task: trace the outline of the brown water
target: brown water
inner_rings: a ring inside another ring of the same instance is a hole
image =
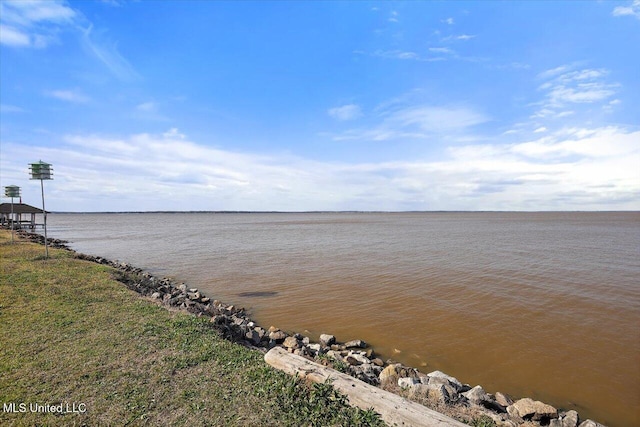
[[[172,276],[200,289],[215,299],[246,306],[259,323],[312,334],[333,333],[341,340],[360,338],[372,344],[380,354],[427,371],[439,369],[471,385],[481,384],[488,391],[535,398],[615,427],[640,425],[640,212],[622,213],[336,213],[268,214],[159,213],[131,214],[53,214],[49,218],[51,236],[70,240],[76,250],[132,263],[158,274]]]

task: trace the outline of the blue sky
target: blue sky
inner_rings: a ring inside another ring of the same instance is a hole
[[[45,183],[48,209],[62,211],[202,210],[639,210],[640,198],[640,1],[414,2],[377,2],[65,1],[4,1],[0,1],[0,185],[20,185],[25,203],[39,205],[39,184],[29,180],[27,163],[43,160],[54,165],[54,180]]]

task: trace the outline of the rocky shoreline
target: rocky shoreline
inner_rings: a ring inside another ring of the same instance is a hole
[[[126,263],[80,253],[72,250],[64,240],[50,238],[47,243],[52,247],[73,251],[76,258],[110,266],[116,269],[116,279],[141,295],[149,298],[166,307],[184,310],[198,316],[209,317],[212,326],[228,339],[264,352],[276,346],[281,346],[290,352],[310,359],[352,376],[367,383],[399,394],[452,417],[466,422],[482,419],[500,426],[605,427],[593,420],[581,420],[578,413],[574,410],[564,411],[542,402],[527,398],[514,399],[500,392],[489,394],[479,385],[472,387],[440,371],[425,374],[414,368],[389,360],[382,360],[366,342],[359,340],[340,342],[331,334],[321,334],[317,342],[312,342],[310,338],[299,333],[287,332],[273,326],[266,328],[259,325],[250,318],[245,309],[213,300],[196,289],[168,278],[158,278],[143,270]],[[44,236],[19,229],[18,234],[26,240],[44,244]]]

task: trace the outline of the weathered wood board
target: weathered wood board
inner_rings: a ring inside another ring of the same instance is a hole
[[[444,415],[418,404],[344,374],[311,361],[301,356],[292,354],[280,347],[275,347],[265,354],[265,361],[270,365],[291,375],[296,375],[313,381],[322,383],[328,379],[332,379],[332,385],[342,393],[348,396],[350,404],[366,410],[372,408],[377,412],[386,423],[392,426],[438,426],[469,427],[464,424]]]

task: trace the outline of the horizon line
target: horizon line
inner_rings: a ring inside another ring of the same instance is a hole
[[[609,213],[622,212],[631,213],[636,212],[640,213],[640,210],[407,210],[403,211],[379,210],[321,210],[295,211],[263,210],[150,210],[146,211],[50,211],[47,213],[58,214],[133,214],[156,213],[166,213],[170,214],[183,213],[204,213],[227,214],[303,214],[336,213],[383,213],[387,214],[400,213]]]

